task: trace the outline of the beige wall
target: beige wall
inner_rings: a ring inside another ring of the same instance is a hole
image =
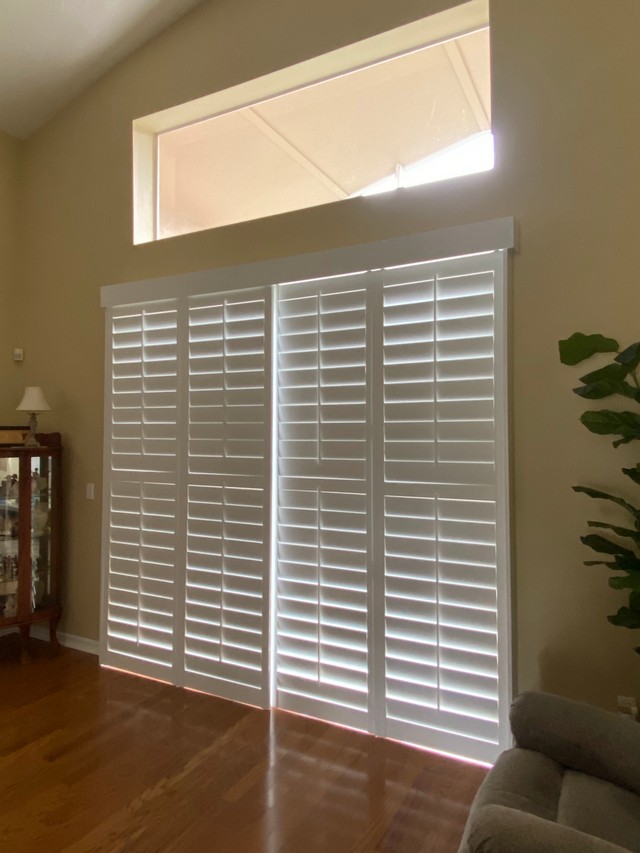
[[[555,342],[575,330],[601,330],[627,341],[637,339],[639,244],[636,233],[640,190],[637,43],[640,32],[640,3],[631,0],[492,0],[493,113],[498,158],[495,172],[444,184],[345,202],[136,247],[131,240],[131,120],[341,46],[446,7],[448,0],[324,0],[216,0],[198,9],[110,73],[24,144],[23,225],[25,289],[20,323],[21,343],[28,353],[23,380],[43,385],[54,409],[45,425],[63,431],[67,447],[67,566],[65,631],[93,638],[98,635],[100,503],[84,500],[84,484],[101,479],[103,331],[98,289],[103,285],[311,251],[512,214],[520,226],[521,247],[512,264],[512,381],[517,687],[541,687],[611,705],[615,693],[637,693],[639,658],[632,653],[632,634],[609,626],[604,618],[622,599],[607,589],[603,571],[581,567],[585,555],[578,541],[587,513],[598,509],[569,489],[576,481],[609,486],[619,465],[634,458],[630,449],[612,450],[605,440],[589,435],[575,420],[582,406],[570,392],[576,374],[558,365]],[[3,404],[0,420],[12,414]]]
[[[20,374],[10,359],[13,347],[18,345],[16,340],[18,319],[16,311],[16,300],[20,290],[19,273],[18,221],[19,213],[19,176],[20,148],[18,140],[0,131],[0,388],[0,424],[22,422],[20,417],[14,410],[19,401],[17,396]]]

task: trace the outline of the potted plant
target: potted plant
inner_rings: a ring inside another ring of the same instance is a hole
[[[595,499],[610,501],[624,509],[630,517],[629,527],[596,521],[587,521],[590,528],[606,530],[607,534],[593,533],[581,537],[582,542],[600,555],[600,559],[584,561],[586,566],[603,565],[616,573],[609,578],[609,586],[617,590],[628,591],[628,606],[623,606],[608,618],[612,624],[630,629],[640,629],[640,509],[624,499],[606,492],[584,486],[573,486],[574,490]],[[640,405],[640,384],[638,378],[638,368],[640,364],[640,342],[634,343],[622,350],[617,340],[597,334],[587,335],[576,333],[567,339],[559,342],[560,357],[562,364],[575,365],[598,354],[609,354],[609,363],[581,377],[582,385],[572,390],[585,399],[596,400],[617,396],[624,398],[625,403]],[[614,447],[640,439],[640,412],[601,409],[585,411],[579,419],[592,433],[614,437]],[[640,464],[630,468],[622,468],[623,474],[640,486]],[[640,646],[634,650],[640,654]]]

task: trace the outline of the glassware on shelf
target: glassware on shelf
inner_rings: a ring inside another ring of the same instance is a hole
[[[48,622],[51,644],[55,650],[58,646],[56,631],[61,612],[59,597],[59,585],[61,569],[61,519],[60,514],[61,446],[59,434],[38,435],[40,443],[37,447],[20,446],[0,447],[0,627],[16,627],[20,630],[23,658],[27,655],[30,629],[34,625]]]
[[[51,602],[52,564],[50,525],[52,510],[51,499],[52,495],[51,484],[52,471],[50,458],[44,455],[40,456],[33,455],[31,459],[30,467],[31,487],[31,556],[32,560],[31,583],[31,612],[48,606]]]
[[[18,605],[19,571],[18,543],[19,521],[19,477],[20,465],[18,457],[9,456],[2,459],[3,466],[0,470],[0,617],[7,619],[13,618],[17,615]]]

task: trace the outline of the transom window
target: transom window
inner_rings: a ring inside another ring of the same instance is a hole
[[[486,4],[474,0],[443,23],[440,14],[411,26],[412,38],[390,38],[363,62],[362,43],[343,50],[340,65],[330,63],[321,76],[300,82],[295,68],[265,89],[242,87],[233,95],[221,92],[200,120],[180,121],[182,113],[140,120],[159,128],[146,152],[152,158],[155,199],[151,238],[158,239],[352,198],[380,193],[493,168],[493,141],[491,126],[489,31]]]

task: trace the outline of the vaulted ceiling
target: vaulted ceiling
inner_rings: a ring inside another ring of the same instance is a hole
[[[118,62],[200,2],[202,0],[0,0],[0,129],[18,138],[25,138],[49,120],[53,115]]]

